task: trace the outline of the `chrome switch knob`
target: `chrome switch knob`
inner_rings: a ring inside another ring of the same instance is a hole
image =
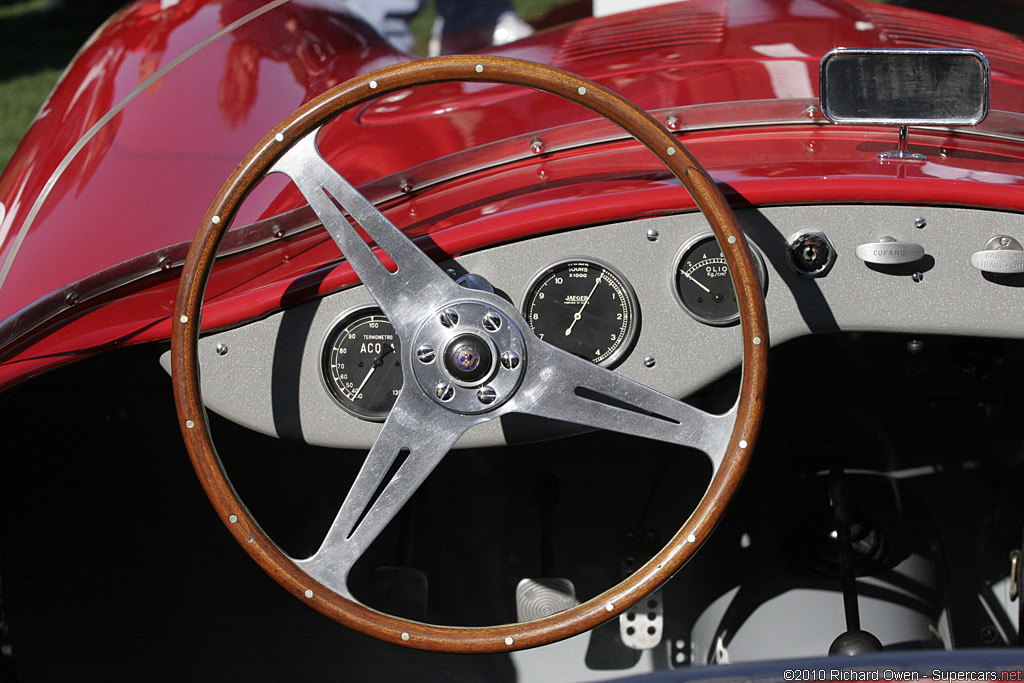
[[[972,266],[984,272],[995,274],[1014,274],[1024,272],[1024,248],[1019,241],[1011,237],[1003,235],[997,235],[987,242],[984,249],[973,253],[969,259]]]
[[[882,265],[895,265],[912,263],[921,259],[924,255],[925,251],[922,245],[915,243],[898,241],[891,237],[883,237],[877,242],[862,244],[856,247],[856,256],[867,263]]]

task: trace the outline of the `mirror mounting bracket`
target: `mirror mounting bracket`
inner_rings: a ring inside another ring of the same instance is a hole
[[[908,151],[908,126],[901,124],[899,132],[899,145],[897,149],[879,153],[877,158],[884,163],[893,162],[923,162],[927,161],[927,157],[921,154]]]

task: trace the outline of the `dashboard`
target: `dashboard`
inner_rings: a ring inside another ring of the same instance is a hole
[[[1012,273],[1020,259],[1017,240],[1024,239],[1024,219],[1017,215],[982,210],[900,206],[831,205],[742,209],[737,212],[760,272],[773,344],[812,333],[863,331],[1024,337],[1019,298],[1023,275]],[[454,276],[493,290],[516,304],[533,331],[547,340],[671,396],[687,397],[740,366],[741,338],[728,270],[701,214],[684,214],[581,228],[481,250],[440,264]],[[365,289],[357,286],[200,339],[203,399],[210,410],[261,433],[328,447],[369,448],[401,387],[403,362],[426,362],[422,348],[403,354],[398,338]],[[581,428],[513,420],[507,417],[473,427],[457,442],[459,447],[492,446],[572,433]],[[807,358],[807,382],[828,382],[829,360]],[[457,343],[428,353],[458,353]],[[169,372],[169,353],[160,362]]]

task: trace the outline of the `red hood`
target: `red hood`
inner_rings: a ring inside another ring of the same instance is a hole
[[[0,325],[5,343],[42,318],[21,314],[58,311],[73,303],[84,280],[98,292],[158,268],[170,246],[189,241],[211,198],[239,159],[273,125],[305,101],[353,75],[408,57],[391,49],[361,21],[326,11],[313,1],[186,0],[165,11],[159,2],[137,2],[119,13],[83,49],[48,100],[0,181],[0,199],[7,213],[0,221]],[[1005,33],[931,15],[855,0],[693,0],[683,3],[583,21],[544,32],[494,52],[559,65],[612,88],[646,108],[727,114],[729,107],[684,109],[705,103],[777,100],[810,101],[817,96],[817,67],[822,55],[837,46],[880,47],[966,46],[981,49],[992,61],[992,109],[1024,112],[1024,42]],[[340,118],[324,130],[320,149],[357,185],[474,147],[591,118],[587,111],[535,92],[490,85],[450,83],[400,93]],[[749,165],[711,149],[700,156],[713,175],[722,170],[741,194],[745,184],[787,174],[787,168],[763,165],[768,153],[756,154],[757,140],[750,141]],[[277,185],[250,198],[238,223],[242,224],[300,205],[299,198]],[[972,174],[971,182],[1007,184],[1007,180]],[[1011,185],[1022,186],[1018,170]]]

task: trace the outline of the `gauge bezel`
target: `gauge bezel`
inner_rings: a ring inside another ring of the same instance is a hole
[[[726,318],[718,320],[710,320],[692,311],[684,300],[679,290],[678,281],[678,273],[681,262],[686,253],[700,242],[710,238],[715,238],[715,234],[709,230],[697,234],[686,240],[678,250],[672,262],[673,265],[669,275],[669,282],[672,293],[680,307],[693,319],[705,325],[716,327],[727,327],[737,324],[740,320],[739,312]],[[757,275],[761,286],[762,296],[766,296],[768,288],[764,258],[759,249],[751,240],[747,238],[746,243],[751,253]],[[735,283],[731,280],[732,276],[730,270],[730,281],[735,289]]]
[[[342,402],[331,386],[331,379],[326,376],[326,359],[330,352],[329,342],[339,328],[348,326],[360,318],[375,315],[386,316],[378,305],[372,304],[361,304],[350,308],[334,318],[330,324],[326,327],[326,331],[321,340],[318,361],[319,368],[318,373],[323,389],[336,405],[355,417],[365,421],[383,423],[387,418],[391,410],[382,415],[366,412],[361,412]],[[404,369],[403,371],[403,387],[404,385]]]
[[[545,275],[554,269],[573,263],[583,262],[607,270],[620,281],[632,307],[634,314],[626,329],[623,341],[612,354],[596,365],[607,368],[614,368],[633,350],[640,335],[641,325],[641,312],[639,299],[632,285],[619,269],[600,259],[589,256],[576,256],[557,260],[538,270],[531,278],[522,296],[519,307],[530,333],[536,335],[527,312],[527,306],[535,289]]]

